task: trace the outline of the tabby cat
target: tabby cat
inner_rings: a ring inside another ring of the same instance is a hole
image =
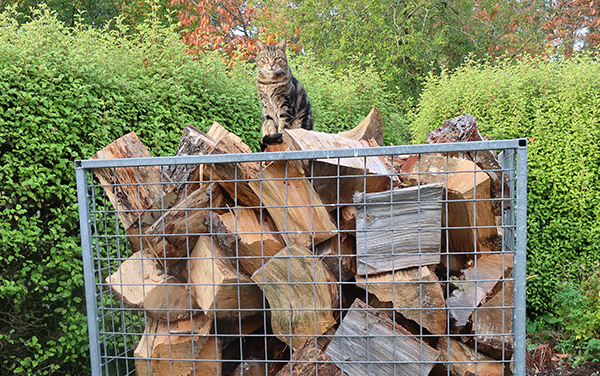
[[[257,40],[258,53],[256,57],[258,70],[257,83],[258,92],[262,105],[262,136],[261,145],[262,151],[270,144],[283,142],[282,131],[286,129],[302,128],[310,130],[313,128],[313,122],[311,106],[306,92],[303,86],[291,73],[286,54],[286,42],[284,41],[276,45],[267,45]]]

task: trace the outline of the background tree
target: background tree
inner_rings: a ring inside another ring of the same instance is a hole
[[[255,8],[243,0],[221,0],[217,1],[203,0],[171,0],[171,6],[177,11],[184,41],[196,51],[207,50],[222,50],[231,57],[241,56],[248,57],[253,47],[254,26],[250,23],[255,13]]]

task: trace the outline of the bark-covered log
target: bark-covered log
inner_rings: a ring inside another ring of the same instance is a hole
[[[94,169],[94,173],[102,186],[124,227],[126,231],[140,220],[143,227],[154,222],[161,211],[153,211],[147,209],[162,209],[170,207],[176,199],[176,195],[173,191],[175,187],[158,165],[138,167],[103,168]],[[90,159],[152,158],[152,155],[134,132],[130,132],[94,154]]]
[[[189,255],[201,233],[206,233],[208,230],[202,222],[202,216],[223,207],[224,199],[219,186],[212,184],[207,184],[185,197],[171,209],[166,212],[152,224],[146,232],[148,236],[144,238],[147,244],[159,260],[169,268],[179,261]]]

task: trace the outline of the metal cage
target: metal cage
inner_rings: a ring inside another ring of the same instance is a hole
[[[527,146],[526,139],[479,142],[305,151],[76,161],[76,171],[87,306],[92,375],[378,375],[525,375],[525,330]],[[122,183],[118,178],[100,183],[95,174],[100,170],[117,177],[125,168],[138,184]],[[170,192],[148,206],[142,202],[143,192],[154,187]],[[474,162],[492,151],[500,164],[484,172]],[[117,197],[131,191],[137,208],[123,207]],[[159,170],[158,181],[143,181],[146,168]],[[166,176],[177,167],[187,178],[175,182]],[[374,162],[386,164],[387,172],[369,170]],[[249,165],[257,172],[250,177],[240,172]],[[196,204],[198,190],[204,190],[204,204]],[[223,169],[228,169],[232,177],[224,178]],[[134,219],[126,225],[125,214]]]

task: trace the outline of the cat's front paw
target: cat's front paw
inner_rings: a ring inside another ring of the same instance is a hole
[[[265,135],[260,142],[261,148],[264,151],[268,145],[283,143],[283,134],[281,133],[274,133],[276,134]]]

